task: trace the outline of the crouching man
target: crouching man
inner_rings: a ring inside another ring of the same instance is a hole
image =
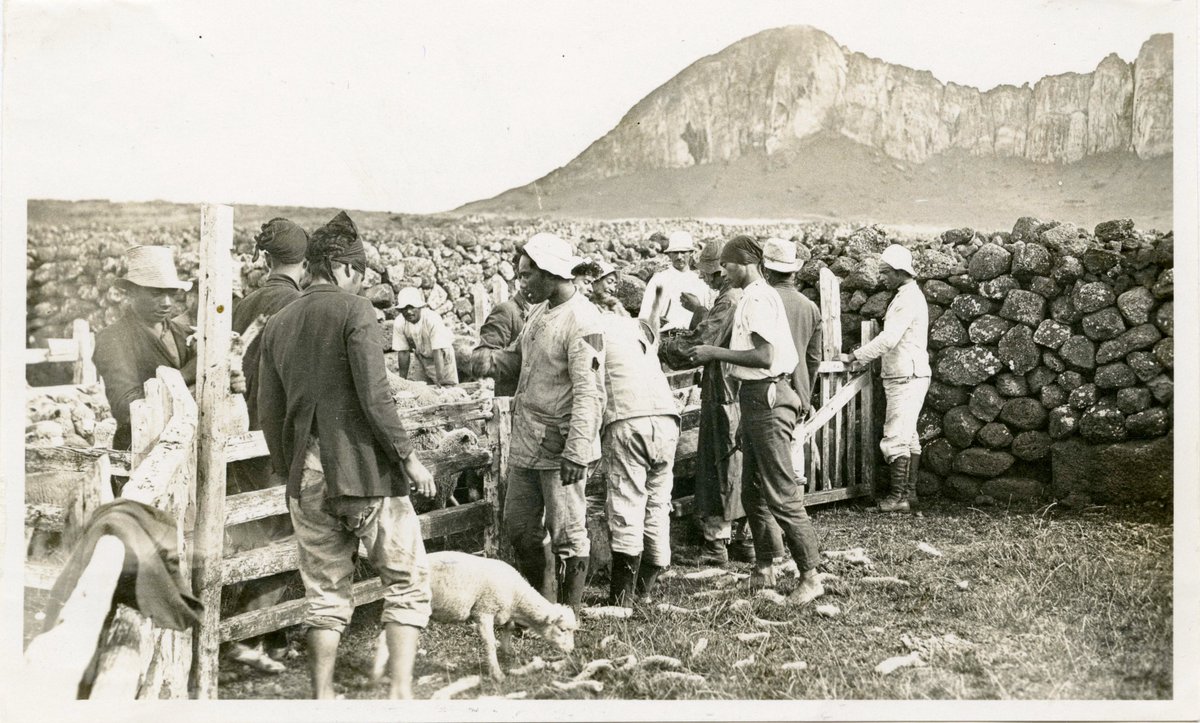
[[[671,555],[669,531],[673,481],[673,463],[680,432],[680,416],[670,385],[658,361],[658,308],[663,298],[659,289],[648,321],[604,314],[607,402],[604,413],[602,434],[603,466],[607,483],[606,509],[611,539],[612,557],[609,604],[630,606],[635,595],[648,598],[660,572],[670,565]]]
[[[794,604],[806,604],[825,592],[817,572],[819,553],[815,531],[804,507],[803,490],[794,473],[791,446],[802,403],[791,384],[791,376],[799,360],[782,299],[762,276],[763,248],[749,236],[737,236],[722,248],[720,261],[729,282],[743,291],[735,309],[729,349],[701,344],[691,352],[696,363],[723,361],[732,376],[740,380],[739,401],[741,416],[739,439],[743,452],[742,499],[752,530],[756,555],[755,576],[763,586],[772,584],[774,576],[771,518],[777,522],[800,573],[800,583],[788,599]]]
[[[359,295],[367,260],[353,223],[343,212],[312,235],[304,263],[312,281],[299,298],[276,313],[265,326],[259,374],[259,414],[274,476],[285,477],[287,500],[299,553],[299,569],[306,589],[308,642],[314,697],[334,698],[333,674],[339,640],[354,611],[350,595],[357,549],[361,541],[384,586],[383,619],[390,656],[391,698],[412,698],[412,669],[420,633],[430,617],[430,581],[419,521],[409,498],[410,489],[431,497],[435,492],[432,476],[413,452],[391,397],[372,304]]]

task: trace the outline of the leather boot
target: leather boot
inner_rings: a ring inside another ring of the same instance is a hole
[[[634,600],[634,589],[641,565],[641,556],[614,552],[612,554],[612,563],[608,604],[631,608]]]
[[[523,577],[541,594],[549,601],[554,602],[556,598],[554,591],[554,579],[548,579],[546,572],[546,560],[543,548],[539,545],[536,549],[530,549],[523,552],[514,550],[516,557],[516,567]]]
[[[914,453],[910,455],[909,468],[909,481],[906,490],[906,498],[911,508],[915,508],[918,502],[917,487],[917,483],[919,476],[919,466],[921,453]]]
[[[729,559],[738,562],[749,563],[753,563],[756,558],[755,550],[753,540],[748,538],[744,538],[731,541],[728,549]]]
[[[705,540],[701,548],[700,554],[697,559],[697,564],[705,564],[721,566],[726,565],[729,561],[729,554],[726,544],[723,540]]]
[[[559,603],[568,605],[577,611],[581,606],[583,594],[585,590],[589,559],[588,557],[570,557],[559,561]]]
[[[910,507],[905,495],[909,482],[909,456],[896,457],[889,465],[889,495],[878,503],[879,510],[883,512],[897,512],[908,511]]]
[[[638,600],[645,602],[649,600],[660,573],[666,569],[643,561],[638,570],[635,589]]]

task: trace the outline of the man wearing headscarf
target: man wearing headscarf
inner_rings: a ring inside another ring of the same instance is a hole
[[[794,473],[791,447],[801,403],[791,384],[791,375],[799,361],[782,301],[778,293],[766,283],[761,271],[762,247],[750,236],[737,236],[723,247],[719,261],[730,282],[744,291],[734,313],[729,348],[707,345],[696,346],[691,355],[696,363],[723,362],[728,373],[740,381],[738,396],[741,414],[739,441],[743,451],[742,498],[753,532],[756,555],[755,574],[766,587],[775,582],[774,556],[767,519],[774,517],[800,573],[800,583],[788,598],[794,604],[806,604],[824,593],[817,570],[819,552],[815,531],[804,507],[803,490]]]
[[[303,262],[310,236],[303,228],[284,218],[275,218],[262,225],[255,238],[254,261],[261,254],[270,273],[259,287],[233,305],[232,330],[240,336],[250,334],[241,365],[246,385],[245,394],[250,430],[260,430],[257,405],[258,373],[262,340],[259,332],[267,319],[288,304],[300,297],[300,283],[304,273]],[[287,651],[287,637],[284,629],[256,638],[230,644],[225,654],[229,658],[267,672],[281,672],[284,667],[271,658],[281,658]],[[279,602],[297,573],[288,572],[257,579],[227,589],[226,596],[237,597],[233,612],[241,613],[270,607]],[[229,553],[250,550],[292,535],[291,521],[286,514],[236,525],[228,529]],[[227,480],[227,494],[235,494],[261,490],[272,484],[269,459],[255,458],[230,464]]]
[[[383,620],[389,656],[392,698],[412,698],[412,670],[420,635],[430,616],[431,588],[420,523],[409,497],[411,491],[433,498],[436,492],[432,475],[417,456],[402,425],[387,379],[383,348],[372,303],[359,295],[366,267],[366,255],[352,220],[343,212],[313,234],[304,263],[312,281],[299,298],[276,313],[265,326],[260,367],[259,411],[274,476],[284,482],[307,599],[305,620],[314,696],[334,698],[333,680],[338,644],[354,610],[351,589],[359,544],[365,544],[369,561],[379,574],[383,587]]]

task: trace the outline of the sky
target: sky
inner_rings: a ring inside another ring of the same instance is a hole
[[[824,30],[847,49],[931,72],[939,79],[987,89],[1003,83],[1020,85],[1050,74],[1091,71],[1111,51],[1130,62],[1152,33],[1180,31],[1194,0],[987,0],[728,2],[396,2],[178,2],[12,0],[4,2],[3,151],[7,187],[31,198],[198,201],[318,206],[420,213],[446,210],[529,182],[564,164],[613,127],[633,104],[696,60],[763,29],[803,23]]]

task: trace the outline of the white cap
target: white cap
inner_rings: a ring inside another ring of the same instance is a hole
[[[394,308],[401,309],[408,307],[413,307],[420,308],[425,306],[425,302],[422,292],[417,287],[407,287],[400,290],[397,295],[397,300]]]
[[[599,274],[596,278],[596,280],[602,279],[617,271],[616,267],[601,258],[596,260],[596,263],[600,270]]]
[[[686,231],[673,231],[668,238],[668,245],[663,253],[684,252],[694,251],[695,247],[693,239],[690,233]]]
[[[187,291],[192,288],[192,282],[179,280],[175,266],[172,247],[163,246],[139,245],[130,248],[125,254],[126,272],[120,281],[143,287],[159,289],[173,289]]]
[[[880,257],[881,260],[893,269],[905,271],[915,278],[916,274],[913,268],[913,261],[911,252],[906,248],[897,244],[893,244],[885,248]]]
[[[800,267],[797,258],[795,243],[772,237],[766,241],[763,248],[763,264],[765,268],[779,272],[788,273],[797,271]]]
[[[558,277],[570,280],[574,278],[573,270],[582,260],[574,254],[570,245],[556,235],[550,233],[540,232],[531,237],[521,249],[539,269]]]

